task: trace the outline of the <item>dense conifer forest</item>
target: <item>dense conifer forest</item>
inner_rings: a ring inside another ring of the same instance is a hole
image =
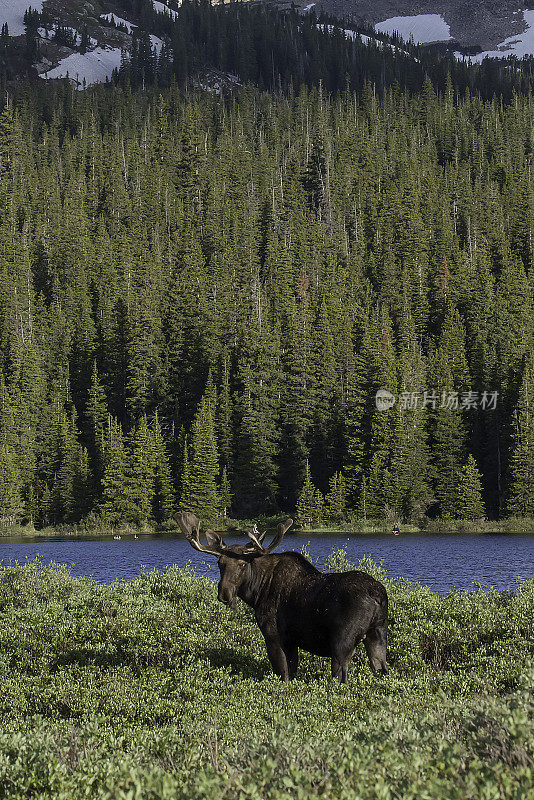
[[[76,92],[67,82],[54,87],[26,85],[8,93],[0,119],[0,517],[43,524],[102,518],[110,522],[164,522],[177,507],[195,509],[204,519],[292,512],[303,522],[338,521],[348,516],[419,521],[425,516],[468,519],[534,515],[533,185],[534,113],[529,64],[472,68],[430,55],[427,67],[410,55],[370,48],[363,71],[363,46],[319,31],[314,23],[265,24],[266,10],[230,9],[257,43],[253,56],[240,45],[241,67],[215,25],[223,11],[186,3],[182,15],[207,21],[196,43],[199,60],[256,82],[219,96],[194,87],[187,58],[180,59],[177,25],[170,50],[149,75],[137,49],[111,85]],[[313,75],[298,54],[305,31],[324,57]],[[395,397],[393,408],[382,410],[375,397],[381,388]],[[288,67],[273,43],[297,54]]]

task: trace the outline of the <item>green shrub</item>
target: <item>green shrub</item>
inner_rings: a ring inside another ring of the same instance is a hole
[[[366,664],[363,648],[358,648],[345,686],[331,680],[328,661],[303,652],[296,681],[284,685],[272,673],[252,611],[241,603],[234,614],[217,602],[215,582],[176,568],[142,573],[134,580],[105,587],[69,575],[65,567],[35,563],[0,569],[0,798],[54,798],[58,800],[164,800],[172,798],[306,798],[313,794],[349,800],[395,798],[418,800],[498,798],[518,800],[534,796],[533,764],[534,708],[532,703],[534,583],[520,582],[515,593],[484,589],[440,595],[400,579],[388,580],[382,568],[365,559],[357,565],[385,582],[390,596],[389,676],[374,678]],[[342,570],[351,567],[342,551],[332,554],[328,567]]]

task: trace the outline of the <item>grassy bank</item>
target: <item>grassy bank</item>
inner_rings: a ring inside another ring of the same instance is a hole
[[[36,528],[32,525],[18,525],[0,526],[0,538],[19,537],[58,537],[72,538],[84,536],[139,535],[137,536],[171,533],[179,533],[177,525],[172,519],[162,525],[148,524],[137,526],[130,523],[125,523],[112,526],[100,520],[67,525],[51,526]],[[504,533],[534,533],[534,518],[529,517],[521,518],[517,517],[497,521],[479,520],[425,520],[424,524],[418,525],[399,523],[400,534],[442,533],[459,534]],[[313,535],[337,534],[356,535],[391,534],[394,522],[384,520],[369,520],[354,518],[343,523],[309,527],[302,527],[297,524],[292,528],[291,532]],[[214,526],[220,531],[230,533],[248,527],[252,527],[256,521],[260,528],[270,527],[282,518],[278,517],[255,520],[239,520],[229,519]]]
[[[433,534],[437,533],[454,534],[517,533],[534,533],[534,518],[530,517],[523,518],[510,518],[499,520],[474,520],[426,519],[422,525],[399,523],[400,534]],[[391,534],[395,522],[389,521],[354,519],[338,525],[332,525],[302,529],[303,532],[318,535],[328,533],[340,533],[351,535]]]
[[[304,798],[313,794],[343,800],[381,798],[474,800],[479,798],[517,800],[534,797],[533,621],[534,584],[520,583],[518,594],[481,590],[471,594],[455,592],[443,597],[400,580],[386,581],[393,611],[389,647],[390,674],[374,679],[360,651],[353,661],[347,686],[330,680],[328,661],[303,654],[297,680],[285,686],[273,676],[251,611],[241,604],[235,614],[217,603],[215,585],[184,570],[145,573],[130,582],[104,587],[71,576],[62,568],[35,564],[0,571],[0,797],[114,800],[153,800],[221,798]],[[348,568],[342,552],[332,557],[332,567]],[[361,566],[380,577],[380,570],[368,561]]]

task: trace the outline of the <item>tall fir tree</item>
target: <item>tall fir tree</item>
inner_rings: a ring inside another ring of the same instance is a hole
[[[508,515],[523,516],[534,515],[534,356],[530,354],[525,360],[518,401],[515,408],[513,419],[512,450],[510,462],[508,489],[505,508]]]
[[[212,394],[208,391],[203,397],[196,412],[191,429],[190,438],[190,450],[188,459],[184,464],[184,476],[182,480],[182,494],[180,500],[180,507],[185,510],[191,511],[205,522],[213,522],[220,513],[220,500],[217,480],[219,473],[219,467],[214,426],[214,410]]]
[[[482,498],[482,493],[481,474],[478,469],[474,457],[470,454],[459,475],[458,494],[457,499],[456,514],[460,519],[467,520],[474,520],[484,518],[485,514],[484,504]]]

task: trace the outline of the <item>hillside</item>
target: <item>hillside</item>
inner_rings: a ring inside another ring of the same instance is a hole
[[[301,516],[335,519],[347,514],[418,521],[427,515],[461,519],[534,514],[532,429],[533,343],[532,253],[532,99],[521,95],[503,104],[455,91],[450,81],[439,95],[427,80],[420,93],[390,87],[380,95],[368,82],[359,93],[302,87],[297,93],[266,93],[249,86],[225,98],[179,86],[133,91],[128,83],[76,92],[63,85],[25,92],[2,114],[0,132],[3,173],[0,200],[0,375],[1,494],[4,518],[57,523],[102,516],[107,521],[166,521],[175,505],[201,507],[208,518],[224,507],[245,516],[294,510],[305,487]]]
[[[521,13],[529,8],[511,0],[429,0],[318,0],[313,6],[317,13],[323,12],[371,27],[376,25],[384,27],[385,21],[394,20],[386,29],[403,31],[408,39],[411,32],[421,32],[420,42],[446,41],[450,35],[452,46],[481,51],[495,51],[500,43],[507,39],[519,36],[526,31],[528,24]],[[302,1],[302,7],[309,7],[310,3]],[[529,51],[534,53],[534,44]]]
[[[355,71],[349,60],[357,59],[361,86],[364,77],[379,85],[395,82],[414,89],[421,85],[425,73],[434,80],[460,68],[451,63],[468,54],[475,63],[487,56],[503,59],[512,54],[520,58],[534,52],[534,12],[526,11],[502,16],[498,34],[472,38],[469,25],[480,17],[478,12],[456,22],[456,9],[427,14],[396,15],[384,18],[377,5],[370,17],[363,4],[358,4],[357,13],[328,3],[307,3],[293,12],[285,3],[256,3],[210,8],[208,4],[174,3],[172,8],[156,0],[97,0],[93,3],[79,1],[45,0],[34,5],[30,14],[27,0],[8,0],[0,10],[0,25],[7,25],[0,38],[0,79],[20,80],[26,77],[50,80],[67,77],[79,88],[115,78],[118,70],[133,64],[134,82],[150,83],[156,74],[159,83],[166,83],[174,72],[174,78],[221,91],[247,80],[267,86],[266,76],[250,69],[250,62],[265,59],[264,74],[270,70],[273,87],[290,69],[292,82],[325,80],[325,70],[337,71],[336,80],[327,80],[330,87],[341,85],[347,72]],[[314,43],[313,27],[336,37],[335,25],[339,25],[353,45],[347,61],[347,45],[336,38],[330,45]],[[247,37],[250,21],[262,19],[271,23],[259,24]],[[343,23],[328,15],[333,12],[346,18]],[[402,62],[409,55],[412,64]]]
[[[25,55],[32,67],[32,72],[47,80],[68,77],[79,87],[109,80],[132,50],[133,39],[144,32],[148,33],[151,47],[156,57],[160,54],[164,44],[163,40],[150,31],[156,27],[158,14],[171,21],[177,13],[157,0],[138,3],[99,1],[90,3],[79,0],[47,0],[30,5],[33,12],[30,20],[29,37],[34,41],[31,45],[26,36],[25,14],[30,6],[29,0],[8,0],[0,9],[0,26],[7,23],[9,35],[15,38],[14,48]]]

